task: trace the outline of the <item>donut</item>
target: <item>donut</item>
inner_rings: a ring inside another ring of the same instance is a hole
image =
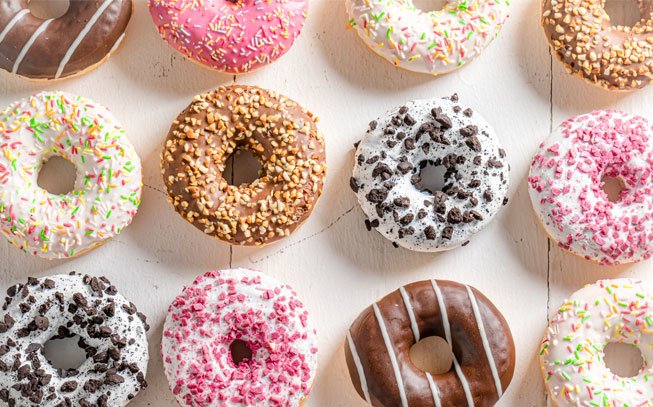
[[[509,0],[448,0],[441,10],[428,12],[424,12],[414,5],[413,0],[345,0],[349,18],[349,25],[355,29],[359,36],[370,49],[396,66],[410,71],[438,75],[453,71],[473,60],[487,47],[498,34],[509,16]]]
[[[508,387],[513,375],[515,364],[515,347],[510,330],[503,316],[485,296],[474,288],[451,281],[429,280],[409,284],[386,296],[363,311],[348,330],[345,345],[345,356],[351,378],[357,392],[368,404],[381,407],[433,406],[437,407],[456,406],[482,407],[494,405]],[[446,339],[454,354],[452,367],[444,374],[435,375],[421,370],[412,363],[409,353],[411,347],[422,339],[432,336],[438,336]]]
[[[308,0],[207,0],[199,2],[195,0],[149,0],[150,12],[162,38],[186,57],[203,65],[225,73],[242,74],[257,70],[277,60],[289,50],[301,32],[307,17],[308,7]]]
[[[653,34],[653,10],[649,0],[637,0],[643,18],[632,27],[622,26],[613,26],[605,8],[605,0],[543,0],[542,5],[542,24],[553,54],[561,61],[568,73],[580,77],[593,84],[605,89],[617,91],[630,91],[642,88],[649,84],[653,75],[653,44],[650,39]]]
[[[142,186],[142,170],[139,158],[121,126],[106,108],[85,98],[62,92],[43,92],[14,103],[0,113],[0,233],[24,252],[50,259],[74,257],[89,251],[118,234],[129,225],[139,206]],[[76,166],[77,172],[74,190],[68,194],[54,195],[39,187],[37,181],[41,166],[52,156],[62,157]]]
[[[124,406],[132,400],[140,390],[147,386],[145,378],[148,360],[147,325],[145,316],[137,310],[134,304],[126,300],[106,278],[73,273],[40,278],[28,278],[27,283],[14,285],[7,290],[0,327],[0,400],[10,406],[30,406],[53,407],[69,406],[94,407]],[[52,340],[79,336],[78,346],[85,352],[87,359],[76,369],[56,369],[43,353],[44,344]]]
[[[485,227],[506,202],[509,177],[509,164],[493,130],[481,116],[470,108],[459,104],[455,95],[449,98],[411,101],[400,107],[390,110],[383,116],[371,122],[365,136],[357,146],[354,169],[350,184],[367,218],[365,223],[368,230],[375,229],[396,245],[415,251],[432,252],[448,250],[467,243],[471,237]],[[422,169],[429,165],[442,166],[447,170],[444,175],[445,186],[439,191],[432,191],[420,187]]]
[[[262,273],[242,268],[209,272],[199,277],[178,296],[169,307],[164,326],[161,350],[166,376],[180,406],[226,407],[245,406],[275,406],[294,407],[303,405],[308,396],[316,374],[317,358],[317,335],[311,324],[308,313],[292,288]],[[235,362],[231,349],[232,344],[239,341],[251,351],[251,357]]]
[[[162,157],[162,173],[169,196],[168,200],[182,217],[206,234],[233,245],[259,246],[277,241],[293,232],[308,218],[322,192],[326,170],[324,138],[316,126],[317,118],[290,99],[275,92],[251,86],[235,85],[219,88],[211,92],[198,95],[173,123],[168,134]],[[228,158],[240,149],[248,149],[257,157],[263,168],[258,179],[249,184],[229,185],[223,173]]]
[[[600,280],[577,291],[563,303],[551,321],[542,342],[539,359],[546,386],[554,405],[561,406],[648,406],[653,404],[653,392],[650,385],[650,377],[653,373],[653,352],[651,346],[653,339],[653,314],[650,306],[653,302],[653,292],[649,286],[632,279]],[[634,377],[621,377],[615,374],[606,366],[604,347],[611,343],[620,343],[635,347],[642,353],[643,365]]]
[[[34,80],[49,80],[72,77],[89,71],[101,64],[121,43],[132,14],[133,5],[131,0],[71,0],[67,12],[61,17],[44,20],[32,14],[28,8],[29,0],[2,0],[0,4],[0,68],[23,77]]]
[[[583,258],[607,265],[637,262],[651,257],[653,233],[653,168],[653,128],[646,118],[617,111],[597,111],[571,118],[558,127],[540,147],[533,159],[528,180],[530,195],[534,210],[549,236],[562,248]],[[620,179],[624,188],[617,202],[611,202],[602,187],[605,176]]]

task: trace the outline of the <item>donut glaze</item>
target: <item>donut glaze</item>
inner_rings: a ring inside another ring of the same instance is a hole
[[[17,284],[7,290],[0,327],[0,400],[9,405],[22,406],[58,407],[65,406],[94,407],[125,406],[147,385],[145,378],[148,361],[148,348],[146,332],[149,328],[144,315],[136,310],[135,305],[125,299],[106,278],[72,273],[41,278],[29,278],[26,284]],[[76,335],[80,337],[78,344],[86,353],[87,359],[76,369],[61,370],[54,367],[43,354],[43,345],[51,339],[69,338]]]
[[[317,360],[317,337],[302,303],[291,288],[262,273],[244,269],[233,269],[206,273],[199,277],[176,298],[169,308],[164,327],[161,349],[166,374],[173,392],[181,406],[215,407],[260,406],[296,407],[302,405],[308,396],[316,374]],[[251,358],[235,364],[230,348],[234,341],[243,341],[252,353]]]
[[[233,85],[197,96],[173,123],[169,132],[162,158],[162,172],[170,201],[182,217],[207,234],[234,245],[262,245],[274,242],[289,235],[308,218],[322,192],[326,171],[324,140],[316,125],[317,119],[291,99],[268,90],[250,86]],[[239,148],[249,150],[257,157],[263,168],[258,179],[249,184],[231,185],[226,181],[223,173],[228,158]]]
[[[13,103],[0,114],[0,232],[22,251],[50,259],[73,257],[83,254],[118,234],[130,223],[140,204],[142,185],[142,170],[140,160],[123,129],[111,113],[104,107],[85,98],[61,92],[44,92]],[[51,157],[57,155],[76,165],[77,173],[74,190],[68,194],[54,195],[39,187],[37,181],[41,166]]]
[[[653,75],[653,43],[651,39],[653,32],[653,4],[648,0],[637,0],[643,18],[632,27],[613,26],[604,7],[605,0],[543,0],[542,5],[542,23],[553,54],[562,62],[568,72],[604,89],[622,91],[630,91],[642,88],[649,84]]]
[[[630,279],[600,280],[579,290],[561,305],[549,325],[540,350],[540,362],[546,385],[554,405],[562,407],[591,406],[653,406],[653,391],[650,384],[650,378],[653,373],[653,314],[650,307],[653,302],[653,292],[650,286],[639,281]],[[616,375],[606,366],[604,348],[611,343],[619,343],[634,346],[642,353],[643,365],[634,377],[621,377]]]
[[[476,111],[459,104],[455,94],[452,98],[411,101],[401,107],[388,111],[385,115],[370,123],[369,129],[357,148],[351,185],[367,218],[366,226],[377,231],[396,244],[411,250],[426,252],[433,252],[451,249],[466,243],[476,233],[485,227],[504,204],[509,182],[509,164],[492,128]],[[445,185],[441,191],[430,191],[419,186],[421,169],[430,164],[445,167]]]
[[[40,80],[66,78],[82,73],[100,64],[122,41],[132,14],[132,0],[70,0],[69,10],[60,18],[43,20],[31,14],[28,8],[29,0],[2,0],[0,4],[0,68],[12,73],[31,79]]]
[[[515,365],[515,350],[511,332],[503,316],[485,296],[474,288],[450,281],[430,280],[410,284],[388,295],[362,312],[348,331],[345,347],[346,359],[352,381],[357,392],[369,404],[380,407],[415,406],[427,407],[466,406],[470,407],[491,406],[500,398],[512,379]],[[444,374],[434,375],[420,370],[411,362],[409,353],[411,346],[425,337],[440,336],[450,344],[454,357],[451,369]]]
[[[635,262],[649,258],[653,250],[653,190],[653,128],[646,118],[612,110],[594,112],[572,118],[563,123],[540,147],[532,162],[529,179],[529,190],[533,207],[548,234],[561,247],[583,258],[607,265]],[[602,187],[604,176],[620,179],[624,188],[617,202],[611,202]]]
[[[206,0],[199,2],[195,0],[149,0],[150,13],[163,39],[188,58],[209,67],[226,73],[241,74],[256,70],[276,60],[287,52],[300,34],[306,20],[308,9],[308,0]]]
[[[350,24],[370,49],[396,66],[412,71],[437,75],[449,72],[459,68],[477,57],[494,39],[498,34],[509,16],[509,0],[449,0],[441,10],[428,12],[424,12],[414,5],[413,0],[346,0],[346,5],[350,20]]]

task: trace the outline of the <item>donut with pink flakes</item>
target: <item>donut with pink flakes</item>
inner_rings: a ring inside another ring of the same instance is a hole
[[[289,50],[301,32],[307,17],[309,0],[149,0],[150,13],[163,39],[189,59],[222,72],[234,74],[248,73],[275,61]]]
[[[212,271],[200,276],[177,297],[170,305],[164,326],[161,350],[166,375],[178,402],[183,406],[203,407],[216,406],[228,407],[237,406],[302,406],[309,394],[316,374],[317,360],[317,337],[309,319],[308,313],[292,288],[262,273],[240,268],[230,270]]]
[[[571,118],[562,124],[539,149],[532,162],[528,180],[531,200],[535,211],[548,234],[561,247],[581,257],[606,265],[613,265],[640,261],[649,258],[653,252],[653,127],[646,118],[613,110],[595,112]],[[610,199],[604,188],[605,178],[614,178],[620,182],[622,189],[617,197]]]

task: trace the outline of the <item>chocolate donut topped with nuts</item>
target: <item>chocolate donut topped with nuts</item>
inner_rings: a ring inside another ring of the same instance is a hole
[[[291,234],[308,218],[322,192],[326,170],[324,138],[316,126],[317,118],[292,100],[277,93],[252,86],[234,85],[219,88],[211,92],[198,95],[173,123],[168,135],[162,157],[162,172],[170,202],[186,220],[205,233],[230,244],[258,246],[274,242]],[[230,185],[223,175],[227,159],[239,149],[249,149],[263,166],[258,179],[248,184]]]
[[[569,73],[582,77],[587,81],[604,89],[626,91],[640,89],[649,84],[653,75],[653,3],[649,0],[637,0],[642,18],[632,27],[618,25],[613,26],[610,18],[605,9],[605,0],[544,0],[542,4],[542,24],[553,53],[565,66]]]
[[[368,230],[374,228],[395,244],[414,251],[433,252],[451,249],[467,243],[472,236],[486,226],[506,201],[509,177],[509,164],[494,132],[487,122],[475,111],[458,103],[458,98],[455,94],[452,98],[412,101],[390,111],[382,117],[370,123],[367,133],[357,147],[354,170],[350,183],[367,218],[366,223]],[[422,170],[429,166],[443,167],[444,173],[443,187],[437,190],[423,186]]]

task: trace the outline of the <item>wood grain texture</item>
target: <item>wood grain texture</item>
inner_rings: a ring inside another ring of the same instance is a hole
[[[539,22],[539,0],[513,1],[512,14],[504,31],[477,61],[452,74],[437,78],[400,71],[367,49],[352,30],[347,30],[344,0],[311,0],[308,23],[294,47],[278,62],[258,72],[237,78],[212,72],[187,61],[159,39],[143,0],[137,0],[133,19],[124,44],[110,60],[94,72],[72,80],[55,83],[30,83],[0,72],[0,106],[43,89],[67,91],[83,95],[108,106],[121,121],[143,161],[145,172],[143,203],[132,225],[118,238],[89,255],[69,261],[48,262],[21,254],[4,240],[0,241],[0,289],[33,275],[40,276],[74,270],[96,275],[105,275],[148,316],[151,323],[149,385],[130,406],[176,406],[164,376],[159,351],[162,324],[168,304],[179,291],[197,275],[210,269],[240,266],[258,269],[292,285],[304,300],[318,328],[320,351],[318,377],[308,406],[364,406],[349,381],[342,346],[348,326],[363,308],[401,285],[427,278],[449,279],[473,285],[490,298],[503,313],[512,328],[518,355],[515,377],[498,406],[545,406],[546,398],[536,355],[550,310],[578,288],[601,277],[643,275],[648,263],[629,268],[605,269],[580,261],[550,245],[531,211],[526,182],[531,156],[552,127],[570,116],[598,108],[617,107],[636,113],[649,114],[653,106],[648,89],[632,95],[611,95],[566,75],[557,61],[552,61]],[[310,220],[287,240],[261,249],[230,248],[200,234],[167,205],[160,174],[159,156],[169,124],[197,93],[234,82],[271,88],[291,97],[320,117],[319,127],[326,136],[329,171],[325,192]],[[493,125],[512,163],[510,201],[491,225],[465,247],[443,254],[422,254],[394,248],[378,234],[365,231],[363,216],[348,185],[353,162],[353,143],[361,138],[369,121],[410,99],[446,96],[458,92],[462,103],[472,106]]]

